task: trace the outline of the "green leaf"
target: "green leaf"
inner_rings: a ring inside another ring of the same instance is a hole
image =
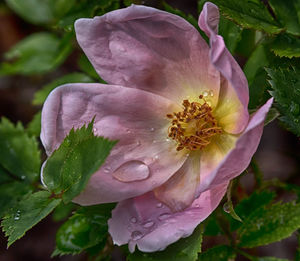
[[[68,31],[73,30],[74,23],[76,19],[83,18],[88,18],[102,15],[110,11],[112,11],[119,8],[120,6],[119,0],[89,0],[87,1],[76,1],[72,6],[72,7],[57,24],[58,27],[63,28]]]
[[[252,213],[256,210],[262,207],[263,207],[271,202],[275,196],[275,192],[265,191],[259,193],[257,192],[252,193],[249,197],[244,199],[240,202],[236,206],[235,210],[240,217],[246,222],[246,221],[251,214]],[[241,226],[242,226],[242,223],[234,220],[231,220],[230,225],[232,232]]]
[[[295,57],[300,57],[300,39],[291,35],[285,34],[281,34],[277,36],[271,46],[271,50],[277,55],[280,57],[286,57],[290,58]]]
[[[152,253],[144,253],[137,250],[133,253],[128,256],[128,261],[166,261],[170,260],[175,261],[193,261],[197,260],[198,255],[201,251],[202,237],[202,227],[201,225],[196,228],[194,232],[190,237],[181,239],[175,243],[169,246],[163,251]]]
[[[100,82],[101,83],[107,83],[103,80],[102,80],[95,70],[90,62],[86,56],[87,55],[82,54],[79,58],[78,61],[78,65],[81,70],[88,75],[94,79]]]
[[[61,17],[70,10],[70,8],[74,5],[76,0],[17,0],[6,0],[7,5],[20,16],[25,20],[31,23],[41,25],[53,24],[57,19]]]
[[[254,80],[258,70],[261,68],[269,65],[269,61],[266,53],[265,46],[261,44],[254,50],[244,66],[243,70],[247,78],[249,85],[251,85],[251,84]]]
[[[34,136],[39,137],[41,130],[41,111],[39,111],[39,112],[35,114],[31,122],[28,123],[26,131],[30,136]]]
[[[277,22],[273,18],[266,7],[261,1],[257,0],[250,0],[246,1],[234,0],[229,1],[227,0],[212,0],[212,2],[216,4],[220,9],[221,13],[227,18],[232,20],[244,28],[249,28],[264,31],[271,34],[276,34],[283,30]]]
[[[2,118],[0,125],[0,163],[8,172],[14,176],[19,178],[19,180],[27,180],[32,181],[36,179],[39,175],[40,169],[40,153],[36,139],[34,137],[30,137],[25,131],[21,123],[18,123],[15,127],[11,122],[5,118]]]
[[[286,32],[297,36],[300,36],[300,25],[299,20],[300,22],[297,12],[297,5],[300,5],[300,4],[299,0],[291,0],[287,1],[277,0],[269,0],[269,3],[273,10],[277,18],[281,24],[286,30]],[[298,7],[298,11],[300,10]]]
[[[238,231],[240,238],[239,246],[249,248],[269,244],[273,242],[279,241],[290,236],[294,231],[300,228],[300,204],[287,203],[283,204],[278,202],[270,207],[263,207],[258,209],[251,214],[244,222]]]
[[[116,141],[110,141],[107,139],[93,135],[93,121],[86,127],[85,125],[76,130],[72,129],[69,134],[64,140],[60,146],[48,159],[43,171],[43,181],[49,190],[56,194],[62,194],[62,198],[65,203],[69,202],[71,200],[83,190],[91,175],[97,171],[104,161],[112,148],[116,143]]]
[[[50,23],[54,20],[54,16],[53,12],[50,7],[51,3],[55,0],[42,0],[44,1],[38,0],[6,0],[7,5],[12,9],[19,15],[24,19],[29,22],[35,24],[45,24]]]
[[[51,197],[51,193],[46,191],[40,191],[26,197],[17,204],[17,206],[9,211],[4,218],[1,224],[3,230],[8,238],[8,247],[18,239],[22,237],[25,233],[27,231],[48,215],[60,202],[62,200]]]
[[[203,223],[204,227],[204,231],[203,235],[206,236],[206,235],[210,236],[214,236],[224,234],[222,230],[218,221],[216,211],[215,211],[206,219],[205,219]]]
[[[52,90],[61,85],[69,83],[90,83],[94,81],[91,78],[85,74],[81,73],[73,73],[65,75],[64,76],[53,81],[45,86],[40,90],[36,92],[33,100],[33,104],[36,105],[42,105]]]
[[[73,203],[64,204],[62,201],[55,209],[53,213],[52,214],[52,219],[56,222],[58,222],[63,220],[69,217],[71,213],[74,209],[78,206]]]
[[[6,214],[9,209],[14,208],[17,203],[28,193],[32,193],[32,188],[27,184],[23,182],[13,181],[9,181],[4,184],[0,184],[0,219]]]
[[[225,261],[234,260],[236,255],[234,251],[234,249],[229,246],[225,245],[221,245],[209,249],[206,251],[200,254],[198,261],[211,261],[215,260],[220,261]]]
[[[42,33],[36,33],[29,36],[15,45],[10,51],[5,54],[5,58],[11,62],[1,63],[0,70],[0,75],[21,74],[25,75],[46,73],[52,70],[61,64],[66,58],[72,50],[72,44],[69,43],[73,35],[67,34],[61,39],[53,34],[44,32]]]
[[[92,206],[88,207],[82,207],[66,222],[60,227],[57,233],[56,238],[56,249],[53,255],[77,254],[100,243],[104,246],[108,235],[108,227],[107,222],[111,215],[111,211],[116,204],[103,204],[101,205]]]
[[[238,43],[241,39],[241,37],[242,29],[237,25],[228,19],[221,15],[220,18],[219,29],[219,33],[224,39],[224,41],[228,50],[233,54],[234,53]]]
[[[190,14],[186,14],[182,11],[178,9],[174,8],[170,5],[165,2],[163,2],[163,6],[166,12],[172,13],[184,18],[186,20],[190,23],[198,30],[199,30],[198,21]]]
[[[300,123],[299,119],[300,111],[300,69],[296,67],[290,67],[288,68],[281,68],[267,69],[267,72],[271,80],[269,81],[274,91],[271,92],[271,94],[275,99],[275,107],[277,108],[281,115],[279,119],[286,127],[289,130],[298,136],[300,136]]]

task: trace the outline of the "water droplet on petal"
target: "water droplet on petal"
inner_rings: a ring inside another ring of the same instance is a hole
[[[171,140],[172,139],[166,138],[166,142],[170,142]]]
[[[141,141],[139,140],[135,143],[139,146],[141,145]]]
[[[210,89],[209,94],[212,98],[214,96],[214,92],[211,90]]]
[[[104,171],[105,173],[109,173],[111,170],[111,168],[107,166],[108,167],[104,167]]]
[[[154,132],[155,128],[154,129],[153,127],[149,129],[151,130],[149,131]]]
[[[204,97],[207,97],[208,96],[208,92],[206,91],[204,91],[203,94]]]
[[[137,221],[138,220],[134,217],[133,216],[130,220],[131,223],[136,223]]]
[[[155,160],[158,160],[159,158],[158,154],[157,156],[156,154],[154,157]]]
[[[157,144],[157,140],[153,140],[154,145],[156,142]]]
[[[133,231],[131,235],[132,240],[138,240],[143,237],[143,234],[139,231]]]
[[[207,101],[208,106],[211,106],[212,105],[210,101]]]
[[[163,213],[165,214],[162,214],[157,218],[162,221],[163,220],[164,220],[170,217],[171,215],[167,213]]]
[[[145,228],[149,228],[153,226],[154,224],[154,222],[153,221],[149,221],[143,224],[144,229]]]
[[[126,129],[127,134],[128,133],[131,133],[131,130],[130,129]]]
[[[227,213],[230,213],[230,207],[227,201],[223,206],[223,210]]]
[[[133,160],[127,162],[123,164],[113,172],[113,177],[122,182],[129,182],[143,180],[149,177],[150,173],[149,167],[141,161]]]
[[[164,205],[161,203],[157,203],[156,207],[159,208],[160,208]]]
[[[95,126],[93,129],[94,132],[97,132],[97,128]]]

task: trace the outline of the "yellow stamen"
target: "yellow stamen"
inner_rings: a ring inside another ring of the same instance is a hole
[[[174,114],[166,114],[167,118],[171,120],[171,125],[168,129],[168,136],[177,142],[177,150],[179,151],[185,148],[191,151],[201,150],[210,144],[211,138],[216,135],[222,133],[222,128],[218,126],[217,121],[214,117],[212,113],[212,109],[203,97],[203,95],[199,95],[200,102],[191,102],[188,100],[183,100],[182,104],[183,106],[183,111],[177,112],[172,113]]]

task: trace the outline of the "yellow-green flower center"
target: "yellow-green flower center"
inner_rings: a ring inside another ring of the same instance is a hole
[[[184,149],[192,151],[201,150],[210,144],[212,137],[218,134],[222,133],[222,128],[218,126],[217,121],[214,117],[212,113],[212,109],[209,103],[204,99],[203,95],[199,95],[199,102],[191,102],[188,100],[183,100],[182,104],[183,106],[183,111],[177,112],[172,113],[174,114],[169,114],[165,115],[171,120],[171,125],[168,129],[168,136],[177,142],[177,151]]]

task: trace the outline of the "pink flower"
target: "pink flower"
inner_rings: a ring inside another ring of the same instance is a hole
[[[109,221],[109,231],[115,243],[119,245],[129,243],[130,250],[134,251],[136,244],[141,251],[150,252],[163,249],[180,238],[189,236],[198,224],[204,220],[218,205],[225,193],[230,180],[240,174],[248,165],[252,156],[256,150],[262,134],[265,116],[271,106],[272,100],[268,102],[249,118],[247,107],[249,99],[247,81],[240,67],[226,48],[222,37],[217,34],[219,18],[218,8],[211,3],[206,3],[199,19],[199,26],[210,39],[210,48],[194,27],[178,16],[148,7],[135,5],[91,19],[78,19],[75,25],[77,40],[98,73],[109,84],[69,84],[59,87],[50,94],[43,107],[41,140],[49,156],[60,144],[72,127],[77,128],[90,121],[96,115],[93,133],[115,140],[119,140],[104,164],[91,178],[86,188],[74,201],[82,205],[89,205],[110,202],[119,202],[112,213],[112,217]]]

